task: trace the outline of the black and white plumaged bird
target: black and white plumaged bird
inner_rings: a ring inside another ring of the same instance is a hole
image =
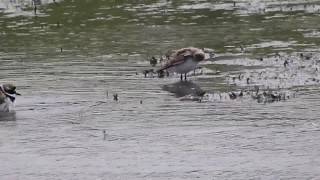
[[[156,71],[158,72],[158,73],[162,71],[167,70],[170,72],[175,72],[179,74],[181,74],[180,79],[183,80],[183,73],[185,81],[187,73],[197,68],[198,63],[204,60],[205,60],[205,53],[202,49],[191,47],[187,47],[189,48],[184,48],[176,50],[171,51],[170,54],[166,55],[167,59],[168,59],[166,64]]]
[[[1,84],[0,87],[0,112],[8,112],[12,110],[11,108],[13,107],[16,97],[16,95],[20,95],[20,94],[16,92],[16,87],[14,85],[10,84]]]

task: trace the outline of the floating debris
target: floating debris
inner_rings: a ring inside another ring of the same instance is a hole
[[[216,101],[221,102],[225,101],[250,100],[254,100],[258,102],[259,103],[270,103],[288,100],[288,99],[296,97],[295,93],[290,92],[292,91],[284,90],[262,90],[256,89],[258,90],[242,90],[237,92],[233,91],[229,92],[224,92],[206,93],[202,98],[201,96],[201,100],[209,102],[214,102]],[[196,95],[193,99],[194,99],[198,97]],[[189,99],[192,99],[190,96]]]
[[[103,130],[103,140],[106,140],[107,135],[106,130]]]
[[[257,85],[263,87],[268,87],[272,89],[284,89],[291,88],[297,86],[313,85],[320,84],[317,80],[320,79],[320,75],[318,71],[320,67],[320,56],[316,56],[314,53],[313,56],[308,55],[312,53],[294,53],[290,54],[276,53],[277,54],[268,57],[264,57],[262,62],[260,61],[253,61],[241,59],[236,59],[236,60],[227,62],[228,64],[232,62],[232,65],[255,66],[259,68],[246,69],[246,70],[233,75],[228,76],[226,80],[231,84],[242,87],[251,86]],[[305,58],[306,55],[310,56],[310,59]]]
[[[154,67],[157,65],[157,60],[153,55],[152,57],[149,61],[151,66]]]
[[[258,103],[268,103],[285,100],[290,98],[290,95],[286,92],[270,91],[271,90],[267,91],[263,91],[262,93],[257,93],[252,95],[252,98],[257,100]]]
[[[158,78],[162,78],[165,77],[165,73],[164,70],[160,70],[159,72],[158,70]]]
[[[230,99],[236,99],[237,97],[237,96],[234,92],[230,92],[229,95]]]
[[[284,62],[284,67],[286,67],[290,64],[289,63],[286,59]]]
[[[113,100],[116,101],[118,101],[118,94],[114,94],[113,96]]]
[[[144,70],[143,73],[145,78],[148,77],[153,77],[151,78],[155,77],[153,76],[155,72],[154,73],[154,69],[146,69],[148,70]]]

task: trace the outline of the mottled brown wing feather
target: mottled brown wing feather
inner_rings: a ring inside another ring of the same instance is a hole
[[[194,55],[190,51],[186,49],[182,49],[182,50],[175,52],[175,53],[172,57],[172,59],[168,60],[170,61],[163,66],[165,67],[160,68],[158,71],[158,72],[169,68],[180,64],[184,62],[186,58],[186,57]]]

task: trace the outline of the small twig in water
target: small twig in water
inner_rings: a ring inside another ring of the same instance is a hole
[[[106,131],[107,130],[103,130],[103,140],[106,140],[106,135],[107,137]]]
[[[114,94],[113,96],[113,100],[116,101],[118,101],[118,94]]]

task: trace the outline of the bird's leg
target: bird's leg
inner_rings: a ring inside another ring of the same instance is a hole
[[[182,82],[183,78],[183,75],[181,74],[180,79]]]
[[[187,73],[184,74],[184,79],[187,80],[187,75],[186,77]]]

